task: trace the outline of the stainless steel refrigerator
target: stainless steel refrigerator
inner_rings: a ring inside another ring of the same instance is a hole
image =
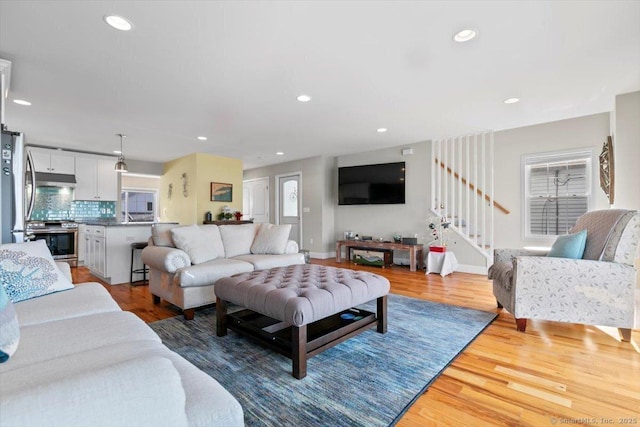
[[[0,219],[1,243],[13,243],[25,241],[25,219],[30,217],[34,202],[35,195],[33,162],[28,159],[25,151],[23,134],[9,131],[2,130],[1,137],[1,150],[2,172],[0,176],[0,196],[1,206]]]

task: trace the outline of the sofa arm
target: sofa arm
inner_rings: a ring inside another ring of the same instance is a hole
[[[190,266],[191,262],[190,257],[183,251],[177,248],[160,246],[148,246],[143,249],[141,256],[144,263],[150,267],[169,273],[175,273],[178,269]]]
[[[299,247],[296,241],[290,240],[288,240],[285,248],[285,252],[286,254],[297,253],[299,252]]]
[[[0,412],[2,416],[2,425],[21,426],[80,426],[103,425],[128,427],[133,426],[187,426],[187,417],[185,411],[185,393],[181,383],[181,377],[169,359],[161,357],[146,357],[127,361],[93,371],[84,372],[56,381],[40,384],[3,396],[0,402]]]
[[[56,260],[56,265],[57,267],[67,279],[71,282],[73,282],[70,266],[68,263],[64,262],[57,262]]]
[[[494,249],[494,263],[507,262],[511,263],[516,257],[521,256],[546,256],[549,251],[539,250],[517,249]]]
[[[516,318],[538,318],[549,320],[627,328],[633,327],[635,282],[636,271],[634,267],[619,263],[578,259],[538,257],[525,257],[516,257],[514,264],[514,291]]]

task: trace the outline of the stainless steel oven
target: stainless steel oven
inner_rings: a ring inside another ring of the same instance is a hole
[[[76,267],[78,258],[78,227],[76,223],[59,221],[48,221],[44,222],[36,221],[32,221],[27,224],[27,238],[30,240],[44,240],[52,255],[55,260],[67,262],[71,267]]]

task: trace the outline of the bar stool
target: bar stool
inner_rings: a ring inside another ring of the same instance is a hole
[[[134,256],[136,250],[141,250],[147,247],[148,243],[146,242],[135,242],[131,244],[131,261],[130,278],[130,282],[131,286],[137,286],[138,284],[142,285],[147,284],[146,275],[149,270],[143,263],[142,268],[134,269]],[[143,276],[142,283],[137,283],[141,281],[133,282],[133,274],[142,274]]]

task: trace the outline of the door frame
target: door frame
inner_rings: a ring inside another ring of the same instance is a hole
[[[302,249],[304,240],[303,235],[303,217],[302,213],[303,205],[303,193],[302,189],[303,185],[302,178],[302,171],[297,171],[293,172],[280,174],[274,176],[275,180],[275,224],[280,224],[280,187],[280,179],[284,177],[296,176],[297,174],[299,185],[298,191],[299,217],[299,249]]]
[[[268,223],[272,222],[271,221],[270,204],[271,191],[270,187],[271,185],[269,176],[265,176],[263,177],[248,179],[243,179],[243,193],[244,191],[244,184],[247,183],[251,183],[261,181],[266,181],[268,189],[268,192],[266,200],[267,206],[267,215],[269,215],[269,219]],[[243,206],[242,210],[244,213],[244,200],[243,201]],[[243,194],[243,200],[244,196]]]

